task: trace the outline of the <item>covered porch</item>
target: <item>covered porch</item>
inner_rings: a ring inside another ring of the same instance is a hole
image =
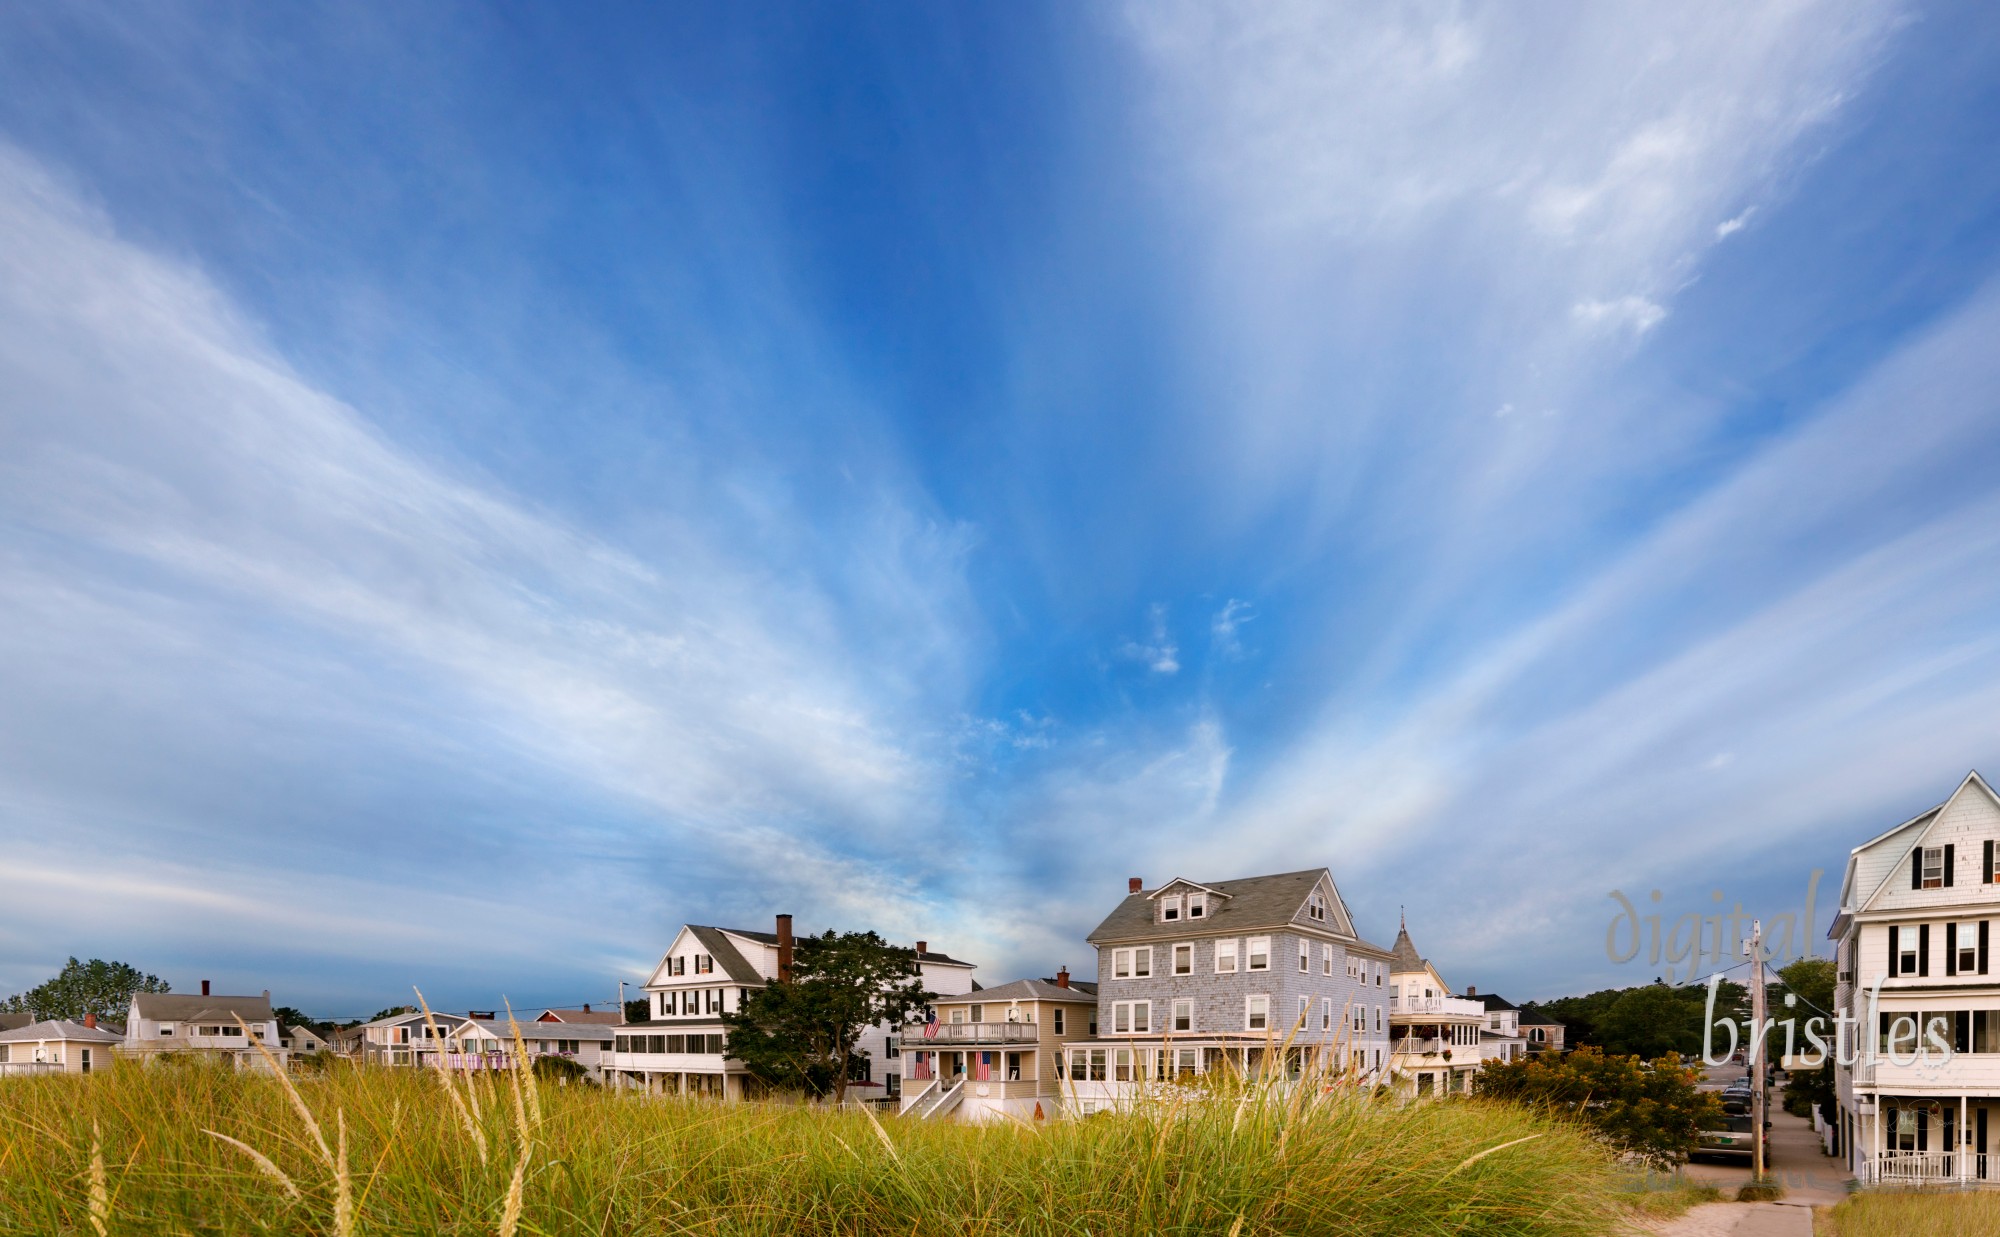
[[[1989,1156],[1990,1137],[2000,1134],[2000,1102],[1990,1096],[1888,1095],[1874,1097],[1873,1112],[1864,1104],[1859,1113],[1855,1141],[1855,1172],[1862,1184],[1894,1186],[1971,1186],[2000,1183],[2000,1156]]]

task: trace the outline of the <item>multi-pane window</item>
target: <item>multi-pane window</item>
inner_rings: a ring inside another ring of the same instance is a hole
[[[1316,892],[1311,896],[1308,906],[1308,914],[1310,918],[1316,921],[1324,922],[1327,917],[1327,905],[1323,895]]]
[[[1310,944],[1301,940],[1298,949],[1298,969],[1301,974],[1310,973]]]
[[[1173,974],[1178,975],[1191,975],[1193,968],[1193,944],[1180,944],[1173,947]]]
[[[1188,1032],[1192,1030],[1192,1021],[1193,1001],[1184,999],[1174,1001],[1172,1007],[1172,1024],[1171,1029],[1176,1032]]]
[[[1921,887],[1927,889],[1942,888],[1944,884],[1944,847],[1925,847],[1922,854]]]
[[[1178,895],[1161,898],[1160,903],[1160,921],[1170,922],[1180,920],[1182,913],[1182,897]]]
[[[1359,980],[1364,978],[1365,970],[1365,963],[1359,958],[1349,957],[1346,963],[1346,973],[1349,978]]]
[[[1366,1010],[1357,1006],[1353,1014],[1353,1030],[1358,1033],[1366,1031]]]
[[[1269,996],[1262,994],[1246,996],[1246,1029],[1251,1030],[1266,1030],[1269,1026]]]
[[[1375,1029],[1379,1034],[1383,1029],[1383,1007],[1379,1005],[1374,1007]]]
[[[1113,971],[1114,978],[1138,978],[1149,977],[1151,973],[1151,947],[1138,947],[1114,950],[1114,960]]]
[[[1122,1082],[1133,1081],[1132,1060],[1133,1054],[1131,1049],[1120,1048],[1114,1050],[1114,1080]]]
[[[1150,1002],[1146,1001],[1118,1002],[1113,1004],[1113,1031],[1117,1034],[1145,1034],[1150,1032]]]
[[[1106,1075],[1107,1051],[1100,1049],[1076,1049],[1071,1052],[1070,1077],[1072,1081],[1105,1081]]]
[[[1977,934],[1979,926],[1975,923],[1960,923],[1955,926],[1956,968],[1959,974],[1976,974],[1978,967]]]
[[[1183,1076],[1190,1076],[1196,1073],[1198,1056],[1195,1048],[1183,1048],[1176,1051],[1176,1072]]]
[[[1235,939],[1217,940],[1215,947],[1215,969],[1217,973],[1235,973],[1238,968],[1237,964],[1238,960],[1237,943]]]
[[[1252,971],[1268,970],[1270,965],[1270,937],[1253,937],[1248,940],[1247,953],[1247,970]]]
[[[714,968],[713,956],[709,955],[697,954],[695,958],[695,971],[699,974],[705,974],[712,973]]]
[[[1333,1024],[1332,1004],[1330,998],[1321,997],[1321,1010],[1320,1025],[1322,1031],[1331,1031]]]
[[[1298,1007],[1297,1016],[1294,1026],[1302,1031],[1306,1026],[1310,1010],[1310,997],[1302,994],[1298,998]]]
[[[1053,1029],[1055,1034],[1059,1036],[1065,1033],[1065,1011],[1062,1007],[1058,1006],[1053,1009]]]
[[[1186,896],[1186,912],[1189,919],[1201,918],[1205,917],[1206,905],[1206,895],[1202,893],[1192,893]]]
[[[1331,976],[1333,972],[1333,957],[1334,951],[1332,945],[1322,944],[1322,973],[1327,976]]]
[[[1916,975],[1919,968],[1919,930],[1915,927],[1907,927],[1898,932],[1898,973],[1902,975]]]

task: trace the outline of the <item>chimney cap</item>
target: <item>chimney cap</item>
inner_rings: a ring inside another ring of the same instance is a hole
[[[1143,879],[1138,876],[1133,876],[1128,878],[1128,893],[1133,894],[1139,893],[1143,891]]]
[[[1065,966],[1059,969],[1055,978],[1055,982],[1057,987],[1066,989],[1070,987],[1070,974]]]

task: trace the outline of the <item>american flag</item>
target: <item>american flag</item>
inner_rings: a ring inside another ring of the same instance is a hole
[[[938,1033],[939,1023],[936,1012],[933,1008],[928,1011],[927,1019],[923,1033],[925,1039],[935,1039]]]

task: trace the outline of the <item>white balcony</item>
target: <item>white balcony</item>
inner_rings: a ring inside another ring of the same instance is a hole
[[[949,1046],[973,1044],[1033,1044],[1039,1040],[1039,1027],[1036,1023],[1014,1022],[980,1022],[976,1023],[941,1023],[936,1025],[934,1035],[926,1028],[910,1028],[903,1034],[902,1043],[905,1050],[919,1050],[933,1046]]]
[[[1962,1181],[1986,1181],[1989,1168],[1989,1156],[1975,1153],[1959,1155],[1943,1151],[1887,1151],[1871,1157],[1863,1166],[1867,1179],[1873,1183],[1915,1185],[1939,1185]]]

